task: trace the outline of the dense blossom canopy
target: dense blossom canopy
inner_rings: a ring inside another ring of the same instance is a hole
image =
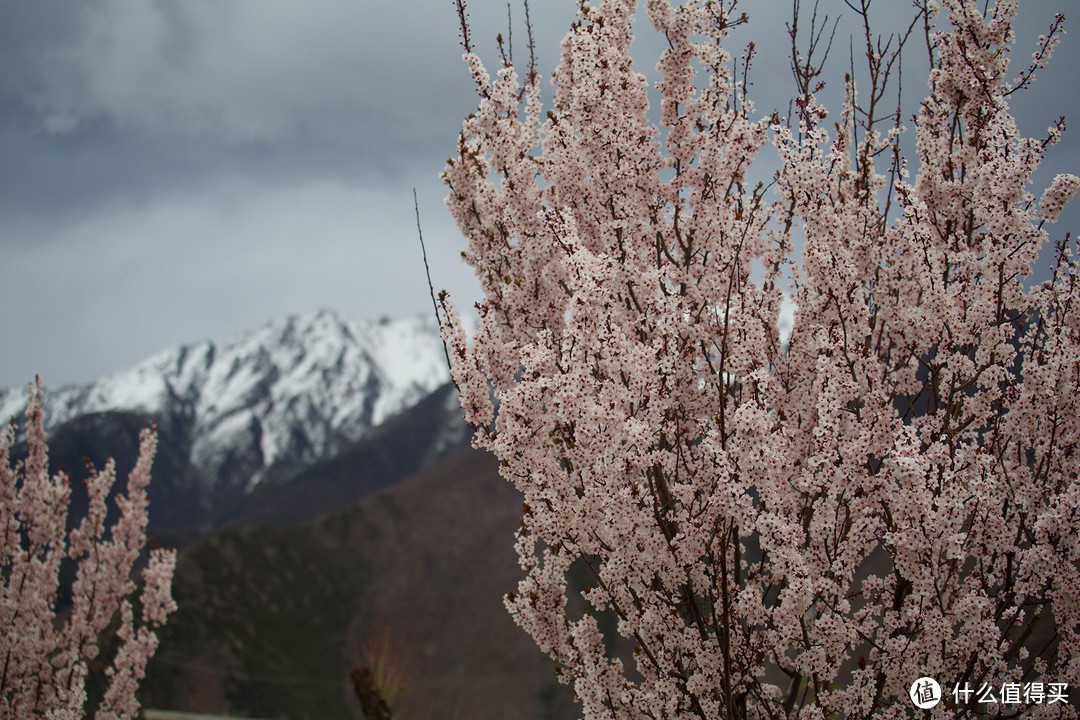
[[[67,527],[71,487],[66,473],[49,474],[40,383],[30,387],[26,429],[28,458],[13,468],[9,457],[14,438],[13,425],[0,438],[0,668],[0,719],[48,718],[52,720],[82,720],[90,709],[98,720],[135,720],[140,709],[135,693],[158,643],[155,631],[176,607],[170,592],[176,559],[175,550],[153,549],[142,572],[142,590],[138,594],[131,573],[146,544],[148,499],[146,491],[156,447],[156,434],[148,428],[141,433],[139,458],[129,476],[125,495],[118,495],[119,518],[107,528],[107,500],[117,475],[111,459],[102,472],[92,470],[87,485],[90,507],[75,529]],[[95,708],[88,708],[87,681],[93,664],[107,667],[107,684]],[[101,663],[106,632],[116,631],[116,653]],[[67,565],[73,568],[74,579],[68,589],[61,584]],[[60,607],[60,592],[70,590],[70,607]]]
[[[905,717],[916,711],[907,693],[916,677],[934,677],[946,688],[1035,681],[1080,684],[1080,289],[1070,243],[1058,242],[1053,280],[1027,287],[1050,222],[1080,185],[1075,175],[1058,176],[1037,202],[1025,186],[1064,123],[1040,140],[1020,136],[1008,100],[1049,59],[1053,31],[1017,81],[1007,76],[1015,2],[952,0],[920,8],[932,65],[928,94],[915,119],[918,171],[912,182],[899,151],[900,113],[882,133],[879,99],[891,62],[867,41],[870,91],[861,103],[851,78],[836,132],[827,133],[809,58],[793,60],[800,91],[791,120],[756,119],[724,45],[730,27],[742,20],[723,2],[648,0],[648,19],[670,44],[659,61],[660,127],[649,124],[646,79],[633,70],[629,53],[633,1],[607,0],[583,11],[563,44],[552,109],[544,115],[534,74],[523,86],[509,65],[493,80],[467,43],[466,59],[482,99],[445,171],[449,206],[469,244],[465,256],[483,284],[479,331],[469,340],[444,293],[441,321],[467,418],[525,499],[517,546],[526,575],[506,605],[576,691],[586,718]],[[771,142],[782,163],[770,188],[746,182],[754,157]],[[785,343],[777,329],[784,290],[796,301],[794,328]],[[1037,715],[1076,716],[1073,706],[1030,703],[1009,709]],[[940,718],[974,711],[950,695],[931,712]]]

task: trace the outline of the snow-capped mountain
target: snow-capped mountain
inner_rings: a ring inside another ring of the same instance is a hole
[[[158,421],[160,440],[175,442],[190,482],[200,485],[201,506],[224,494],[235,497],[252,493],[259,485],[284,482],[304,468],[338,453],[392,416],[412,406],[450,380],[443,349],[435,321],[419,317],[365,321],[349,320],[330,310],[322,309],[277,320],[255,330],[239,333],[220,344],[207,341],[168,350],[131,367],[90,383],[46,390],[46,424],[49,435],[79,420],[85,426],[87,417],[132,416]],[[21,420],[26,405],[24,388],[0,389],[0,418]]]

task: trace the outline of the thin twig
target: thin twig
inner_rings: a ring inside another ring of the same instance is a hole
[[[465,0],[455,0],[455,6],[459,19],[459,23],[461,34],[461,43],[466,53],[472,53],[472,48],[470,37],[470,29],[468,23],[468,15]]]
[[[422,254],[429,291],[437,323],[441,326],[438,303],[436,299],[430,272],[430,268],[427,257],[426,250],[426,246],[423,239],[420,218],[416,187],[413,188],[414,202],[414,208],[416,217],[418,233],[422,251]],[[452,367],[445,338],[440,331],[443,347],[448,369],[452,372]]]
[[[527,34],[528,40],[529,59],[528,85],[535,85],[537,81],[537,65],[535,48],[535,44],[531,20],[528,0],[524,0],[524,8]]]

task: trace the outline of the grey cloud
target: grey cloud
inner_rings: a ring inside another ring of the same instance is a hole
[[[51,132],[70,133],[86,122],[101,117],[123,130],[158,137],[185,136],[231,142],[273,142],[299,139],[347,142],[376,125],[399,143],[425,131],[433,107],[453,105],[467,87],[467,77],[456,61],[454,18],[450,4],[433,0],[391,3],[338,0],[266,3],[257,1],[132,3],[121,0],[101,0],[86,4],[49,4],[49,12],[33,11],[33,2],[12,2],[16,22],[7,22],[7,34],[26,38],[0,56],[8,70],[4,89],[39,114],[43,128]]]
[[[101,202],[129,201],[202,183],[209,177],[252,175],[288,183],[328,176],[365,183],[384,183],[424,165],[434,175],[453,147],[461,117],[475,108],[476,98],[460,56],[454,9],[447,0],[267,2],[256,0],[130,2],[106,0],[73,3],[50,0],[8,0],[0,33],[0,133],[0,211],[23,213],[50,209],[64,215]],[[505,28],[505,5],[494,1],[473,4],[476,44],[493,49],[495,32]],[[537,21],[540,52],[554,62],[558,36],[569,22],[573,8],[562,14],[547,12]]]
[[[89,378],[125,366],[168,346],[210,338],[219,339],[277,316],[326,305],[356,317],[391,316],[427,312],[430,307],[408,184],[418,185],[424,209],[424,230],[435,280],[469,306],[476,284],[458,259],[459,243],[450,219],[434,212],[443,192],[436,179],[410,176],[402,183],[377,190],[331,181],[274,187],[249,181],[221,182],[190,192],[177,192],[128,207],[105,207],[51,228],[36,228],[35,242],[4,246],[0,274],[0,292],[7,306],[17,308],[0,320],[0,335],[8,339],[0,371],[0,386],[23,383],[39,372],[51,384]],[[0,236],[11,232],[10,224],[0,219]]]
[[[8,69],[0,83],[5,95],[34,114],[33,121],[45,132],[70,135],[107,129],[169,143],[191,142],[226,146],[272,144],[281,151],[297,145],[340,144],[354,149],[391,148],[401,153],[440,142],[457,127],[457,120],[476,104],[462,63],[453,8],[447,0],[407,0],[395,3],[349,0],[265,3],[258,0],[235,0],[227,3],[166,0],[134,4],[118,0],[95,0],[84,4],[23,1],[8,3],[13,8],[0,51],[0,63]],[[558,41],[572,18],[573,2],[563,7],[533,7],[538,53],[547,73],[557,61]],[[474,43],[493,64],[495,35],[506,28],[505,4],[492,1],[471,3]],[[515,19],[517,54],[524,55],[524,29],[519,8]]]

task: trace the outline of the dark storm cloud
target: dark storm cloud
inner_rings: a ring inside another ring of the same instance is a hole
[[[302,3],[266,3],[255,1],[134,3],[99,0],[88,4],[53,5],[54,12],[38,15],[28,36],[14,44],[16,76],[9,84],[40,116],[45,130],[63,134],[94,118],[105,118],[120,130],[157,137],[188,136],[227,142],[353,141],[364,129],[352,121],[376,118],[383,121],[381,135],[404,141],[422,124],[409,102],[415,88],[447,99],[447,77],[438,77],[445,63],[426,67],[406,37],[423,38],[430,51],[453,50],[453,36],[439,41],[434,3],[379,3],[320,0]],[[61,32],[53,32],[48,21],[53,19]]]
[[[23,0],[4,3],[0,39],[0,209],[7,217],[46,216],[51,222],[109,203],[147,202],[168,193],[189,191],[215,178],[248,178],[275,185],[332,179],[364,186],[384,186],[417,171],[436,176],[453,146],[461,117],[475,108],[476,98],[460,56],[455,11],[447,0],[407,0],[395,3],[348,0],[289,2],[178,0],[132,3],[119,0],[93,0],[81,3]],[[478,43],[492,49],[494,36],[506,23],[504,4],[475,2],[471,18]],[[572,5],[560,13],[545,12],[536,27],[551,65],[556,59],[558,39],[574,14]]]
[[[62,211],[116,197],[136,197],[222,173],[282,179],[332,176],[370,182],[424,161],[452,141],[456,119],[471,108],[467,77],[457,61],[452,9],[443,3],[312,2],[308,3],[212,2],[127,3],[103,0],[91,3],[7,3],[0,39],[0,98],[0,159],[4,164],[0,203],[5,210],[34,210],[50,203]]]

